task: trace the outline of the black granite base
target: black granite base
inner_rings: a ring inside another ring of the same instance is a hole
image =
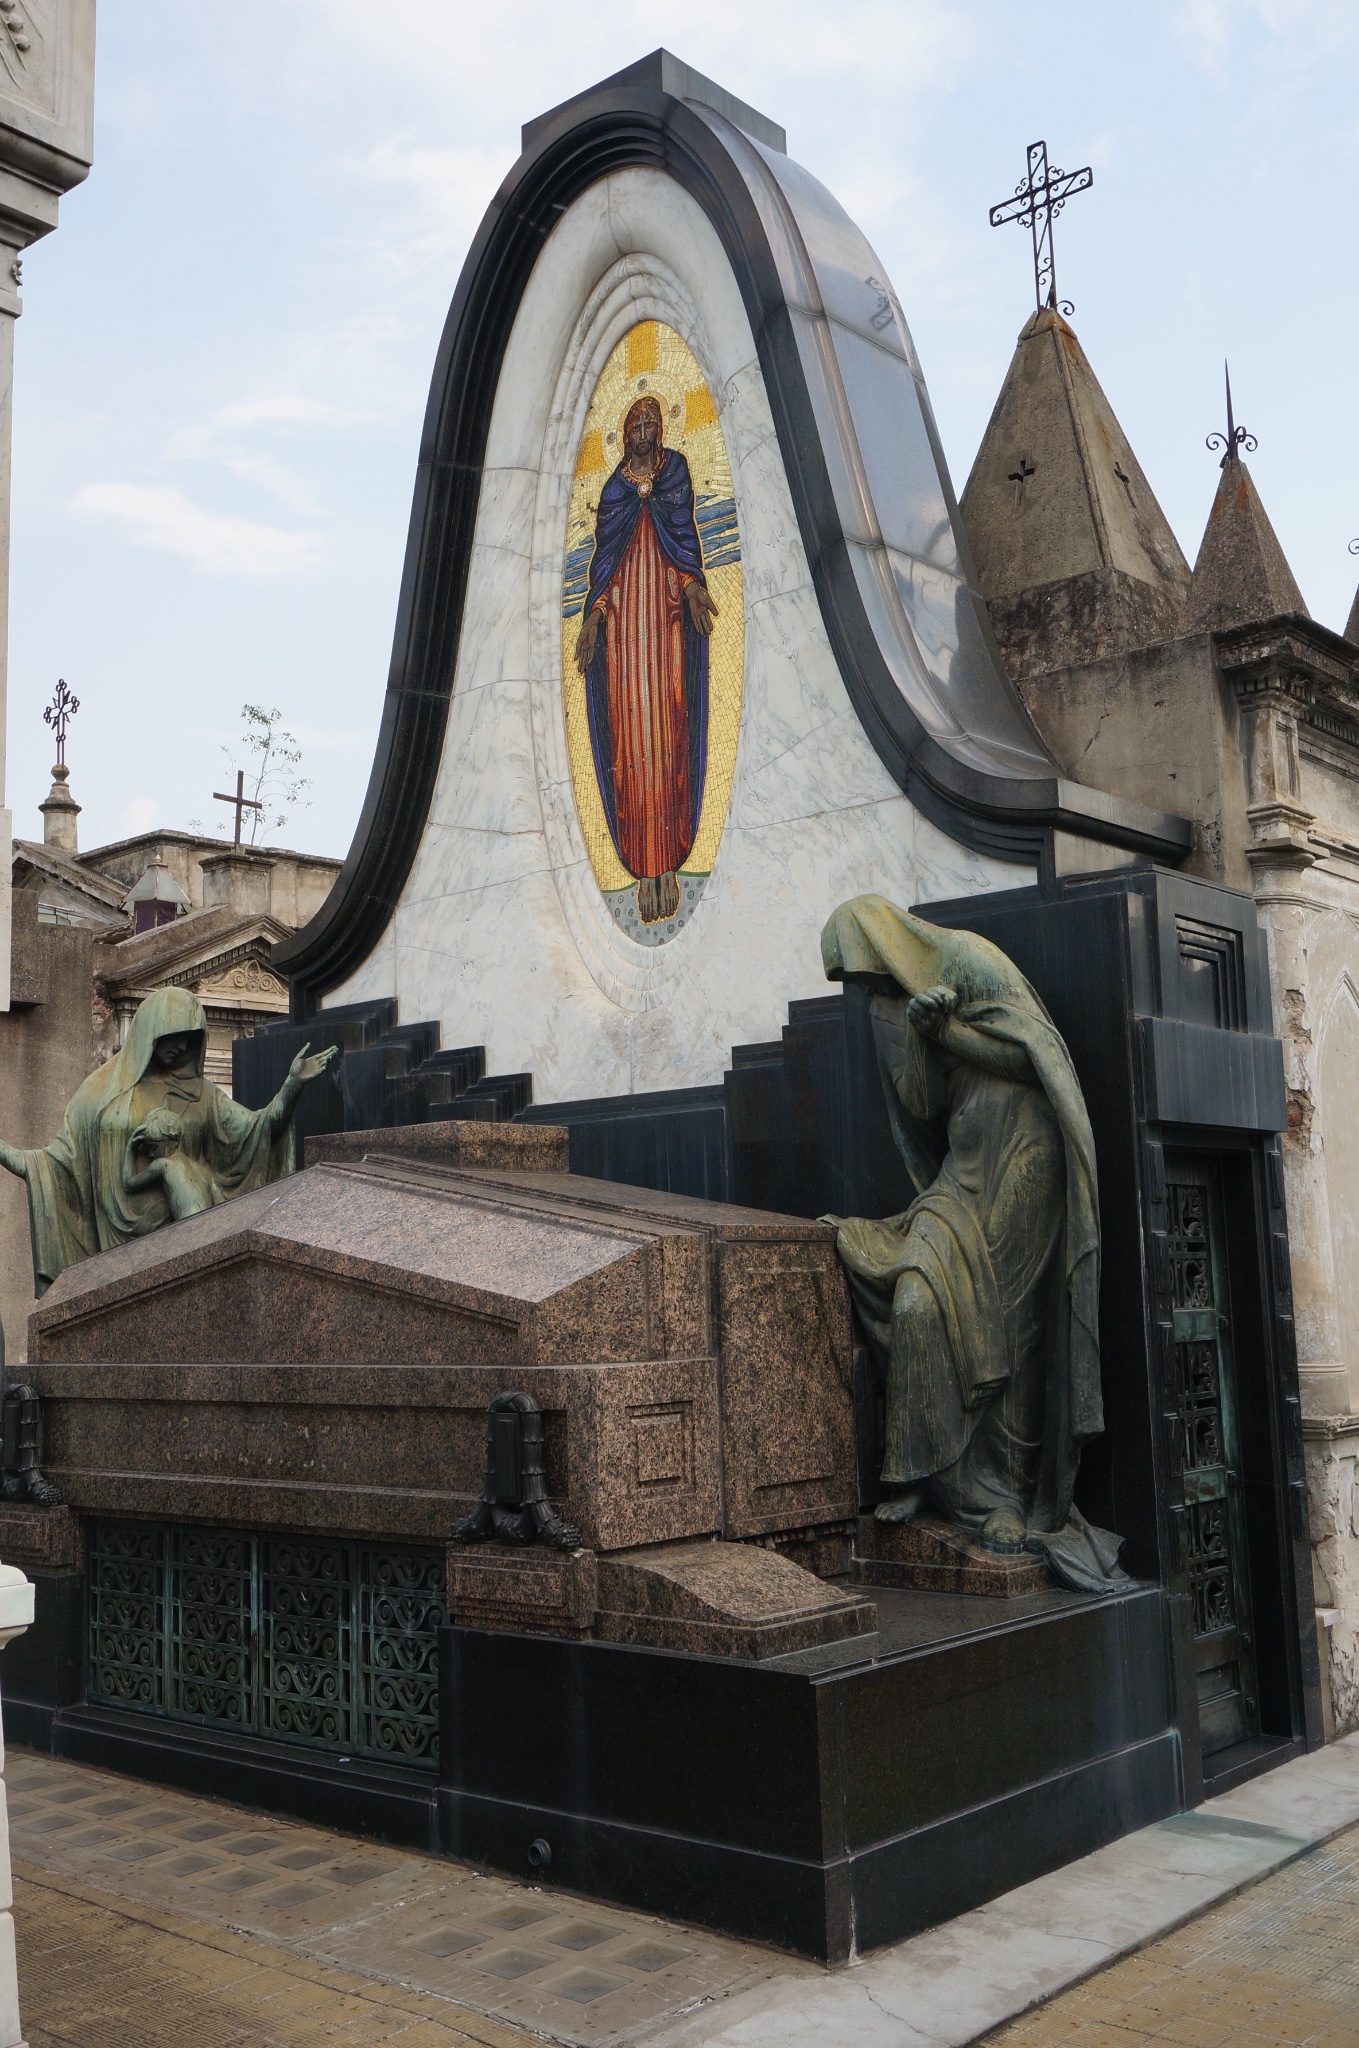
[[[450,1628],[441,1633],[440,1843],[445,1852],[506,1871],[836,1961],[935,1924],[1181,1807],[1179,1742],[1172,1725],[1165,1612],[1159,1590],[1141,1587],[1104,1602],[1055,1591],[1010,1601],[889,1592],[880,1595],[880,1636],[753,1665],[609,1645]],[[530,1863],[530,1846],[547,1842],[551,1863]]]
[[[379,1764],[367,1759],[347,1764],[329,1754],[257,1738],[242,1738],[126,1711],[79,1706],[56,1708],[5,1695],[3,1703],[6,1739],[68,1759],[206,1797],[226,1799],[261,1811],[369,1837],[427,1854],[437,1852],[436,1791],[433,1772]]]

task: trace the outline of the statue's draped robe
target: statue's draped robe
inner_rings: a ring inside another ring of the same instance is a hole
[[[1094,1144],[1083,1097],[1066,1047],[1034,990],[999,950],[978,936],[935,927],[871,896],[841,906],[822,934],[826,972],[874,988],[873,1027],[893,1130],[918,1194],[908,1211],[882,1221],[836,1218],[840,1254],[886,1383],[888,1428],[883,1480],[898,1486],[920,1485],[946,1514],[976,1527],[1005,1502],[1018,1506],[1034,1545],[1070,1583],[1102,1587],[1117,1581],[1117,1540],[1088,1527],[1071,1503],[1081,1443],[1103,1430],[1098,1341],[1099,1229]],[[917,1032],[905,1016],[910,997],[942,984],[956,991],[957,1050]]]
[[[159,1184],[134,1192],[125,1185],[127,1140],[153,1109],[165,1106],[182,1119],[181,1154],[209,1172],[225,1197],[249,1191],[295,1170],[295,1147],[291,1118],[279,1125],[271,1109],[246,1111],[202,1075],[207,1022],[200,1002],[185,990],[157,990],[140,1005],[121,1051],[87,1078],[69,1104],[59,1134],[47,1148],[24,1151],[36,1290],[40,1296],[65,1266],[155,1229],[170,1219],[169,1206]],[[170,1074],[151,1069],[158,1039],[197,1033],[195,1071]]]
[[[645,499],[619,465],[601,493],[586,601],[586,614],[599,606],[604,618],[586,678],[587,709],[595,769],[613,842],[623,865],[637,878],[654,877],[678,870],[692,848],[701,810],[707,755],[708,639],[694,628],[683,594],[688,583],[704,580],[689,466],[681,452],[667,449]]]

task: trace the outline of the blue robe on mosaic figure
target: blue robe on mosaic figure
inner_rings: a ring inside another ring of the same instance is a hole
[[[601,492],[583,616],[605,602],[641,520],[649,517],[662,555],[684,584],[693,580],[706,587],[693,484],[687,460],[679,450],[665,449],[647,490],[638,487],[620,462]],[[686,815],[680,820],[674,865],[678,867],[694,841],[702,806],[707,758],[709,669],[709,639],[697,629],[686,605],[678,606],[684,650],[683,681],[686,757],[676,780],[687,787]],[[621,819],[615,772],[618,744],[611,713],[607,634],[599,634],[585,673],[588,723],[595,770],[611,837],[622,862],[634,873],[650,864],[630,861],[626,821]]]

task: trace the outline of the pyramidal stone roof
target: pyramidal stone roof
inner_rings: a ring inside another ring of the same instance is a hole
[[[1344,637],[1354,643],[1359,644],[1359,588],[1357,588],[1355,596],[1344,632]]]
[[[1013,674],[1023,676],[1099,658],[1168,637],[1176,631],[1189,581],[1188,564],[1071,326],[1054,307],[1036,312],[1025,325],[961,499],[961,511],[990,613]]]
[[[1224,460],[1221,476],[1195,564],[1181,630],[1187,633],[1222,630],[1286,614],[1310,617],[1308,610],[1246,466],[1232,448]]]

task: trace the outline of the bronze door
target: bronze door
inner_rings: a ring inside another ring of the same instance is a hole
[[[1202,1749],[1206,1757],[1259,1734],[1259,1717],[1227,1264],[1220,1173],[1211,1160],[1167,1153],[1166,1171],[1174,1336],[1172,1382],[1173,1431],[1181,1467]]]

